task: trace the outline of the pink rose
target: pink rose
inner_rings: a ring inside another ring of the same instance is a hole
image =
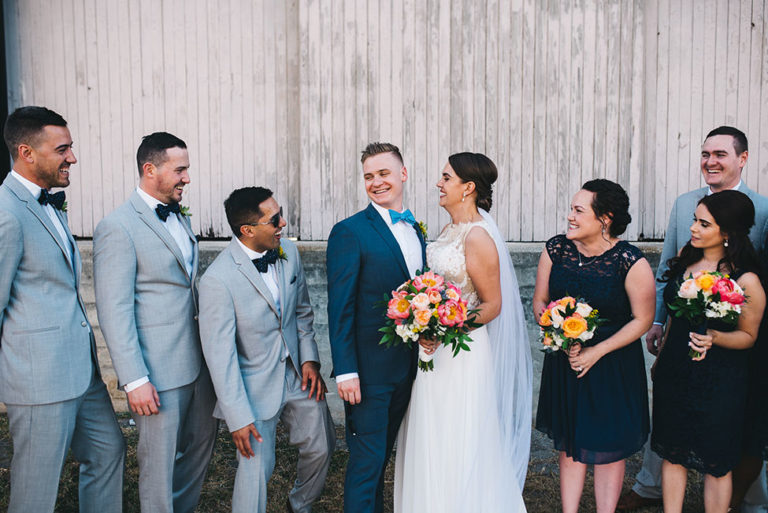
[[[741,289],[733,280],[726,278],[722,278],[715,282],[712,288],[712,294],[719,293],[721,301],[725,301],[731,304],[736,305],[742,304],[745,300],[744,295],[740,293]]]
[[[430,303],[434,304],[438,304],[443,301],[442,300],[442,296],[439,290],[435,288],[432,288],[427,291],[427,294],[429,298]]]
[[[687,279],[682,283],[678,292],[678,296],[685,299],[692,299],[696,298],[698,293],[699,289],[696,283],[695,279]]]
[[[456,326],[463,326],[463,323],[466,318],[466,305],[462,305],[461,301],[449,300],[438,307],[438,317],[441,324],[451,327]]]
[[[409,317],[410,313],[410,304],[408,300],[404,298],[392,298],[388,303],[387,317],[391,319],[404,319]]]
[[[413,283],[415,287],[419,290],[423,290],[425,288],[431,288],[440,287],[443,285],[444,281],[443,277],[430,271],[428,271],[418,276],[413,279]]]
[[[450,300],[457,301],[461,299],[461,291],[456,286],[452,284],[448,284],[445,290],[446,296]]]
[[[414,309],[414,318],[417,323],[422,326],[427,326],[432,316],[432,311],[428,309]]]
[[[428,308],[430,304],[430,300],[429,296],[425,293],[418,293],[412,298],[411,303],[412,307],[416,310],[422,310]]]

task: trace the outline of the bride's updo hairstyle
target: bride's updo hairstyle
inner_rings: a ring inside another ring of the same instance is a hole
[[[594,193],[594,198],[591,206],[594,213],[598,219],[606,215],[612,220],[608,229],[610,236],[617,237],[625,232],[628,225],[631,221],[631,216],[628,211],[629,207],[629,199],[627,194],[623,188],[618,184],[606,179],[596,179],[585,182],[581,189]]]
[[[477,207],[489,212],[492,205],[492,185],[497,180],[498,172],[494,163],[485,155],[478,153],[463,152],[451,155],[448,160],[451,167],[459,178],[465,182],[474,182],[477,195],[476,203]]]

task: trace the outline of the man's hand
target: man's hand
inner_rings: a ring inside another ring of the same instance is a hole
[[[255,438],[257,442],[261,443],[263,440],[260,434],[253,423],[250,424],[231,433],[232,437],[237,449],[243,457],[248,458],[255,456],[250,441],[251,434]]]
[[[658,356],[660,343],[663,335],[663,326],[657,324],[653,324],[646,334],[646,345],[649,352],[650,353],[655,356]]]
[[[147,416],[159,413],[159,409],[160,405],[159,396],[155,387],[149,381],[130,392],[126,392],[129,405],[131,410],[138,415]]]
[[[310,387],[308,398],[312,398],[314,394],[318,402],[324,399],[327,391],[327,387],[319,371],[320,366],[319,363],[312,361],[307,361],[301,366],[302,376],[302,390],[306,392],[308,383]]]
[[[360,382],[359,378],[351,378],[353,379],[346,380],[340,383],[337,383],[337,387],[339,395],[343,400],[349,402],[350,405],[354,405],[361,402],[361,397]]]

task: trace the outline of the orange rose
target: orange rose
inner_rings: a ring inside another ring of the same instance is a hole
[[[567,306],[575,307],[576,302],[574,298],[569,296],[566,296],[559,300],[558,303],[559,305],[564,307]]]
[[[703,273],[695,279],[696,283],[702,290],[706,292],[710,291],[717,279],[716,277],[712,275],[707,273]]]
[[[587,330],[588,325],[586,320],[580,316],[575,315],[566,319],[563,323],[562,327],[564,336],[568,338],[576,338],[580,335]]]
[[[539,325],[547,327],[552,325],[551,311],[547,308],[542,314],[539,320]]]
[[[553,345],[553,339],[550,337],[549,336],[545,336],[542,341],[543,345],[549,347]]]

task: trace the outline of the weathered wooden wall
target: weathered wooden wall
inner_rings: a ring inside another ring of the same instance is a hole
[[[449,153],[466,150],[483,151],[497,162],[501,175],[495,190],[495,214],[509,241],[541,241],[563,229],[570,198],[584,180],[601,175],[619,181],[630,193],[634,219],[627,237],[663,238],[669,208],[676,195],[699,185],[698,152],[704,133],[723,122],[744,128],[752,143],[745,178],[750,185],[768,194],[768,8],[762,0],[218,0],[4,0],[10,107],[44,103],[69,119],[79,160],[70,190],[70,222],[76,235],[90,236],[97,221],[126,198],[137,182],[134,154],[142,134],[165,129],[185,138],[190,147],[193,181],[185,201],[192,207],[195,230],[203,236],[229,236],[221,203],[233,188],[254,184],[270,186],[285,206],[290,234],[309,240],[325,240],[333,223],[365,206],[358,153],[370,140],[388,140],[400,145],[410,172],[406,201],[434,236],[446,217],[437,206],[434,183]]]

